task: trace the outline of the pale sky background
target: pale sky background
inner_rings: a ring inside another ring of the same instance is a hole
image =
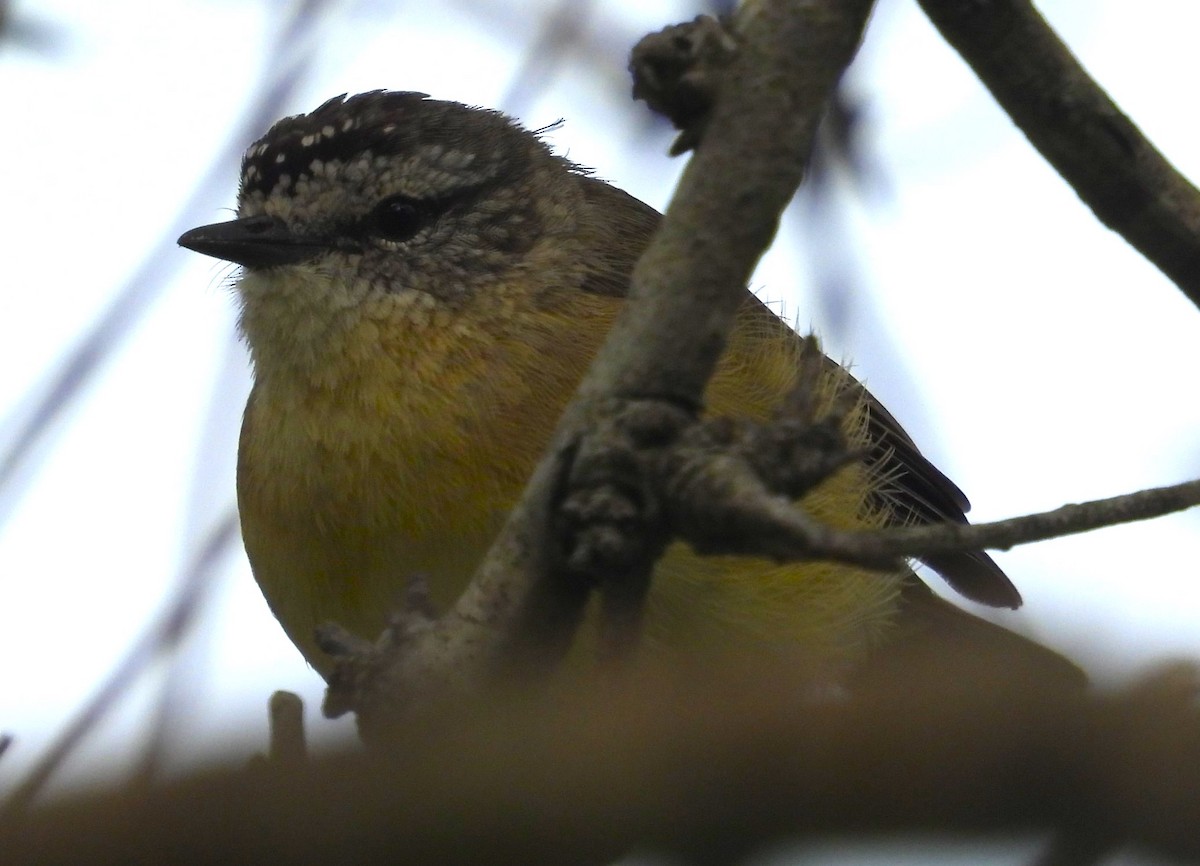
[[[266,63],[290,4],[225,0],[59,0],[15,6],[17,26],[40,35],[34,47],[5,43],[0,50],[0,79],[6,92],[5,159],[0,164],[5,258],[0,307],[0,453],[7,448],[53,373],[153,253],[154,266],[129,327],[101,360],[96,375],[0,499],[0,729],[17,739],[0,763],[0,793],[21,777],[166,603],[203,538],[232,512],[236,429],[250,378],[235,332],[227,269],[172,244],[184,227],[227,219],[236,191],[236,158],[215,165],[263,79],[303,59],[310,65],[276,115],[308,111],[333,94],[387,87],[517,111],[530,128],[567,119],[551,139],[559,150],[661,209],[683,162],[664,157],[669,139],[629,97],[624,52],[641,33],[694,16],[696,6],[669,2],[577,3],[578,23],[608,48],[598,71],[576,55],[549,71],[535,99],[503,103],[549,2],[330,3],[315,38]],[[1200,315],[1163,276],[1099,223],[1025,141],[910,0],[883,0],[850,80],[865,107],[873,182],[846,194],[821,231],[790,216],[753,286],[804,326],[824,334],[829,353],[847,359],[926,451],[973,498],[975,520],[996,519],[1200,475],[1200,402],[1191,398],[1200,346]],[[1027,599],[1024,610],[997,618],[1077,657],[1102,678],[1127,674],[1166,656],[1200,657],[1200,591],[1196,578],[1200,515],[1191,513],[996,555]],[[281,687],[306,696],[313,739],[331,743],[351,727],[318,718],[321,685],[270,617],[235,541],[207,580],[208,602],[172,678],[154,669],[72,759],[61,778],[71,781],[129,772],[145,747],[139,724],[155,713],[166,682],[182,699],[166,735],[169,754],[246,756],[265,744],[266,698]],[[1039,5],[1093,74],[1185,175],[1200,178],[1200,123],[1193,106],[1200,5],[1156,0],[1134,3],[1056,1]],[[849,261],[851,296],[816,292],[813,248]],[[195,188],[211,169],[220,183],[181,214]],[[239,134],[238,152],[266,127]]]

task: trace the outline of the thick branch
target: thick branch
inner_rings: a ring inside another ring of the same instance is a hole
[[[734,33],[739,50],[718,77],[705,77],[705,87],[714,87],[714,107],[682,139],[699,146],[685,173],[655,238],[634,271],[630,302],[580,390],[581,398],[616,415],[622,410],[613,400],[654,400],[695,411],[724,345],[754,266],[775,235],[780,213],[799,185],[828,96],[855,52],[872,5],[870,0],[807,3],[765,2],[744,5]],[[639,609],[641,599],[623,592],[628,585],[645,587],[658,549],[648,549],[639,564],[614,567],[602,585],[622,590],[624,606]],[[607,604],[609,618],[636,622],[636,616]],[[576,428],[581,435],[599,425],[590,423]],[[700,32],[712,29],[697,21]]]
[[[958,0],[920,0],[922,8],[952,46],[959,52],[1022,131],[1107,227],[1117,232],[1176,283],[1193,302],[1200,307],[1200,193],[1153,146],[1089,76],[1028,0],[990,0],[981,3]]]

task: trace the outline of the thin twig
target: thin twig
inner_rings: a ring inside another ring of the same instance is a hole
[[[46,453],[46,444],[59,431],[61,418],[79,401],[106,358],[113,354],[151,306],[151,302],[169,285],[169,278],[186,260],[176,253],[178,234],[202,221],[228,194],[228,176],[240,158],[246,144],[283,113],[304,80],[305,74],[319,45],[317,34],[333,0],[306,0],[295,5],[263,59],[267,77],[254,88],[253,101],[162,235],[157,239],[105,309],[91,323],[89,329],[40,380],[23,396],[0,422],[5,440],[0,448],[0,525],[13,513],[21,496],[30,489],[37,460]]]
[[[592,9],[592,0],[561,0],[541,16],[539,33],[523,54],[520,66],[512,75],[498,104],[505,111],[515,116],[521,116],[539,95],[545,90],[569,55],[576,52],[586,53],[585,32]]]
[[[901,559],[941,553],[989,549],[1008,549],[1016,545],[1076,534],[1100,528],[1157,517],[1200,505],[1200,480],[1145,490],[1104,499],[1063,506],[1050,511],[982,524],[941,523],[879,530],[839,530],[817,522],[785,498],[769,492],[749,471],[725,475],[710,485],[719,485],[719,497],[713,504],[720,514],[708,518],[706,525],[722,524],[727,529],[719,539],[709,535],[688,539],[704,553],[756,554],[782,560],[830,559],[885,570],[895,569]],[[699,494],[694,487],[683,494],[690,500]],[[728,470],[731,464],[726,460],[719,469]]]
[[[186,564],[180,583],[181,590],[173,595],[166,609],[135,641],[124,657],[94,694],[78,711],[75,718],[56,739],[10,796],[0,804],[0,819],[20,815],[30,807],[53,776],[76,748],[121,701],[135,682],[160,658],[174,649],[189,630],[191,624],[201,609],[200,600],[211,582],[212,570],[238,537],[237,515],[231,513],[213,527],[202,545],[198,546],[191,561]]]
[[[277,691],[271,695],[269,703],[269,721],[270,741],[268,760],[275,767],[283,769],[294,769],[303,765],[307,757],[307,740],[303,715],[303,702],[296,694],[286,691]]]

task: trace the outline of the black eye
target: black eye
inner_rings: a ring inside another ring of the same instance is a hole
[[[422,202],[403,195],[397,195],[384,200],[378,204],[372,212],[371,219],[372,233],[384,239],[399,242],[412,238],[427,222],[431,212]]]

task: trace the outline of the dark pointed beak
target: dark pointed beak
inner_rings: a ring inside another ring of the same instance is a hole
[[[300,237],[291,232],[283,220],[267,215],[259,215],[196,228],[184,233],[178,240],[179,245],[199,253],[238,264],[251,269],[265,268],[302,262],[313,258],[327,249],[327,245],[315,239]]]

